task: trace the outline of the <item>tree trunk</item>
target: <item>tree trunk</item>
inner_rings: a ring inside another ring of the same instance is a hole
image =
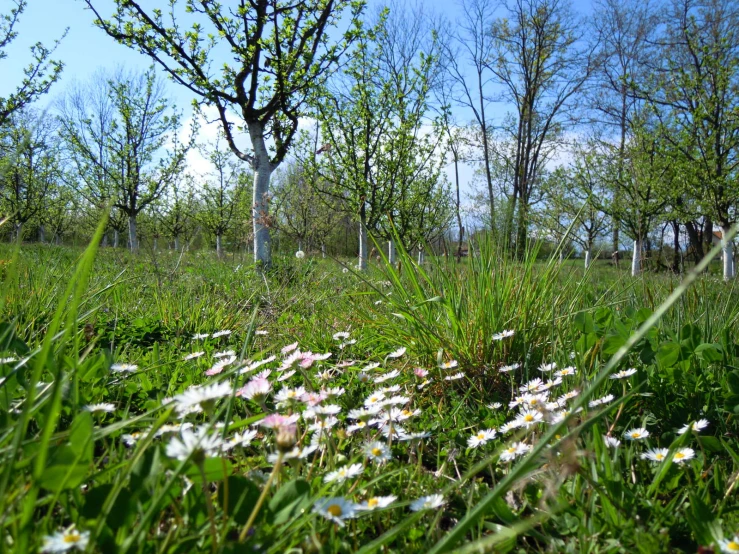
[[[129,215],[128,219],[129,237],[129,246],[131,251],[134,252],[138,250],[137,233],[137,224],[135,215]]]
[[[15,225],[15,240],[19,242],[22,242],[23,232],[23,223],[18,221]]]
[[[688,221],[685,225],[689,240],[689,243],[692,248],[692,252],[695,263],[698,264],[704,255],[703,242],[701,238],[701,234],[696,223],[692,221]]]
[[[418,265],[422,265],[424,262],[424,250],[421,248],[419,248],[418,253]]]
[[[672,264],[672,271],[677,274],[681,274],[681,251],[679,235],[680,231],[680,223],[676,221],[672,221],[673,233],[673,246],[674,254]]]
[[[727,239],[731,227],[728,225],[721,225],[722,239],[723,276],[724,281],[728,281],[734,277],[734,263],[733,242]]]
[[[271,175],[274,169],[264,139],[264,129],[261,123],[249,123],[249,129],[250,137],[254,152],[254,168],[253,205],[252,209],[254,236],[254,257],[255,263],[260,264],[265,270],[270,268],[272,263],[271,252],[271,242],[269,228],[269,187]]]
[[[158,251],[158,238],[156,237],[154,238],[153,239],[153,249],[155,252]]]
[[[584,265],[586,271],[590,266],[591,260],[591,250],[589,246],[585,251],[584,256]]]
[[[180,246],[179,237],[177,234],[174,238],[174,248],[177,252],[178,251],[180,250]]]
[[[368,266],[367,262],[368,260],[368,240],[366,224],[366,217],[365,208],[363,205],[360,211],[359,236],[359,271],[366,271]]]
[[[396,262],[396,256],[395,245],[393,240],[389,240],[388,243],[388,260],[389,264],[394,265]]]
[[[325,243],[323,243],[321,245],[321,249],[322,257],[324,260],[327,256],[326,247]]]
[[[120,234],[118,229],[115,229],[113,233],[114,233],[113,240],[113,247],[116,248],[119,246]]]
[[[222,237],[219,233],[216,236],[216,245],[217,257],[221,260],[223,256],[222,243]]]
[[[640,274],[642,269],[642,239],[638,239],[634,241],[634,245],[632,257],[631,275],[636,276]]]
[[[38,241],[42,244],[46,242],[45,227],[43,224],[39,225],[38,232]]]

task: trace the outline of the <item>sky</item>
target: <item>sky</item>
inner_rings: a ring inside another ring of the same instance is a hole
[[[94,17],[82,0],[28,0],[28,5],[17,26],[18,36],[6,50],[7,57],[0,61],[0,96],[6,96],[21,79],[23,69],[31,60],[29,47],[39,40],[49,47],[67,31],[54,54],[54,59],[62,60],[65,65],[61,80],[55,84],[50,93],[39,101],[36,107],[43,109],[66,91],[76,81],[85,82],[99,69],[113,69],[119,66],[124,66],[130,69],[143,69],[151,65],[149,58],[115,42],[92,24]],[[422,0],[424,9],[447,16],[453,21],[461,12],[460,3],[453,0]],[[192,95],[181,86],[169,82],[168,89],[169,97],[185,112],[189,111]],[[466,166],[460,171],[463,191],[470,192],[474,171],[470,166]],[[585,16],[591,11],[591,0],[574,0],[573,8]],[[212,139],[216,136],[217,126],[201,128],[200,138]],[[194,154],[191,162],[196,171],[204,170],[204,161]],[[0,13],[6,13],[14,2],[7,0],[0,0]],[[453,167],[447,166],[447,172],[451,183]],[[469,119],[469,114],[459,113],[458,117],[462,120]],[[144,0],[145,5],[154,3],[149,0]],[[167,5],[162,0],[155,5]],[[501,107],[501,113],[506,109]]]

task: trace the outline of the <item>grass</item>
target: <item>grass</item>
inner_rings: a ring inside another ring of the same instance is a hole
[[[535,251],[515,263],[491,244],[481,244],[478,255],[462,264],[435,258],[420,267],[402,250],[396,267],[376,266],[361,276],[334,260],[283,258],[266,277],[241,260],[220,261],[208,252],[148,253],[38,246],[0,248],[3,294],[0,303],[0,438],[3,551],[169,552],[229,552],[695,552],[700,548],[726,549],[739,528],[736,495],[739,467],[736,416],[739,411],[739,290],[701,273],[689,287],[674,276],[645,274],[635,280],[603,263],[584,273],[579,264],[536,261]],[[679,433],[684,424],[703,418],[710,423],[702,430]],[[624,432],[645,428],[647,437],[629,441]],[[272,413],[300,417],[294,422],[263,419]],[[656,462],[644,457],[649,451],[664,458]]]

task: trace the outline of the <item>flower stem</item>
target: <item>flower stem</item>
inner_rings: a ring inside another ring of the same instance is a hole
[[[264,502],[272,483],[282,464],[283,457],[283,453],[279,451],[277,460],[257,502],[239,536],[239,542],[244,542],[247,534]]]
[[[217,546],[218,540],[215,519],[215,513],[210,492],[208,489],[208,483],[204,468],[204,463],[202,462],[197,464],[203,481],[202,485],[210,522],[210,528],[212,539],[212,552],[215,554],[217,551]]]

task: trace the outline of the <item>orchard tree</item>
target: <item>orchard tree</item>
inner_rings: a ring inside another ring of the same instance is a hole
[[[355,24],[364,6],[364,0],[299,0],[289,3],[278,0],[239,0],[232,9],[212,0],[171,0],[154,7],[134,0],[115,0],[115,12],[107,18],[100,13],[101,0],[84,0],[96,17],[95,24],[116,40],[149,56],[164,69],[169,76],[196,96],[200,105],[216,108],[229,147],[242,160],[250,163],[254,173],[252,207],[255,261],[267,268],[271,263],[268,204],[270,176],[285,157],[297,132],[299,117],[305,114],[307,98],[327,75],[338,67],[341,56],[356,36]],[[251,142],[251,153],[237,145],[236,127],[246,128]],[[345,20],[349,27],[340,40],[332,42],[328,32]],[[191,27],[183,27],[178,18],[184,13],[193,20]],[[348,9],[348,20],[343,16]]]
[[[189,173],[182,175],[174,180],[162,196],[161,201],[153,205],[154,210],[166,236],[172,240],[173,248],[179,252],[182,240],[188,241],[194,229],[195,215],[197,203],[193,176]]]
[[[62,62],[50,59],[59,42],[58,39],[51,48],[44,46],[40,41],[31,46],[31,61],[23,70],[24,75],[21,82],[9,96],[0,98],[0,127],[4,126],[12,115],[29,105],[42,95],[47,93],[52,85],[59,79],[63,66]],[[0,14],[0,61],[8,56],[6,49],[18,36],[17,26],[20,18],[27,6],[27,0],[12,0],[13,6],[8,13]]]

